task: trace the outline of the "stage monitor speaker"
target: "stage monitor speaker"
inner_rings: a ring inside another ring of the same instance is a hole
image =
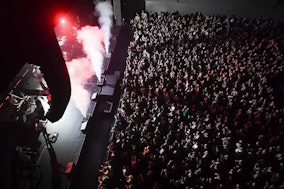
[[[96,100],[98,93],[96,92],[92,94],[91,99],[92,100]]]

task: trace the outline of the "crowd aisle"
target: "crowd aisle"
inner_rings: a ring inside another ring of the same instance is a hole
[[[278,24],[267,18],[261,18],[252,20],[230,16],[196,14],[184,15],[164,12],[160,13],[142,12],[129,22],[133,28],[134,36],[129,46],[124,75],[121,86],[123,90],[118,111],[115,117],[115,126],[113,139],[109,145],[109,156],[106,162],[102,165],[98,188],[139,188],[143,189],[186,188],[284,188],[283,140],[284,122],[283,104],[278,103],[270,83],[276,76],[283,73],[283,65],[284,59],[280,44],[284,44],[284,37]]]

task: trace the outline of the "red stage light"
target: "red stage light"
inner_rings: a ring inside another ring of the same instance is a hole
[[[60,21],[61,24],[65,24],[66,22],[65,18],[61,18]]]
[[[55,25],[65,25],[69,23],[70,22],[69,17],[66,13],[62,12],[59,12],[54,15],[54,19]]]

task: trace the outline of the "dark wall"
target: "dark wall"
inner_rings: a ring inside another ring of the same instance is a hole
[[[131,19],[135,17],[136,13],[138,13],[145,9],[145,0],[121,0],[121,10],[122,18],[126,19],[125,20],[125,21],[129,21]]]
[[[146,10],[156,12],[173,12],[177,11],[183,14],[189,14],[193,13],[198,12],[205,14],[214,15],[233,15],[237,17],[253,18],[268,17],[280,22],[284,22],[284,0],[178,0],[180,1],[174,0],[145,0],[146,4]]]
[[[97,16],[95,16],[95,5],[93,1],[94,0],[77,0],[76,4],[73,7],[70,11],[69,14],[73,16],[78,18],[80,23],[79,24],[80,26],[91,25],[98,25]]]

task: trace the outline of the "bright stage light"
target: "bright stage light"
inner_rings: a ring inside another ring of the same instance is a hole
[[[65,18],[61,18],[60,21],[61,24],[65,24],[66,22]]]

